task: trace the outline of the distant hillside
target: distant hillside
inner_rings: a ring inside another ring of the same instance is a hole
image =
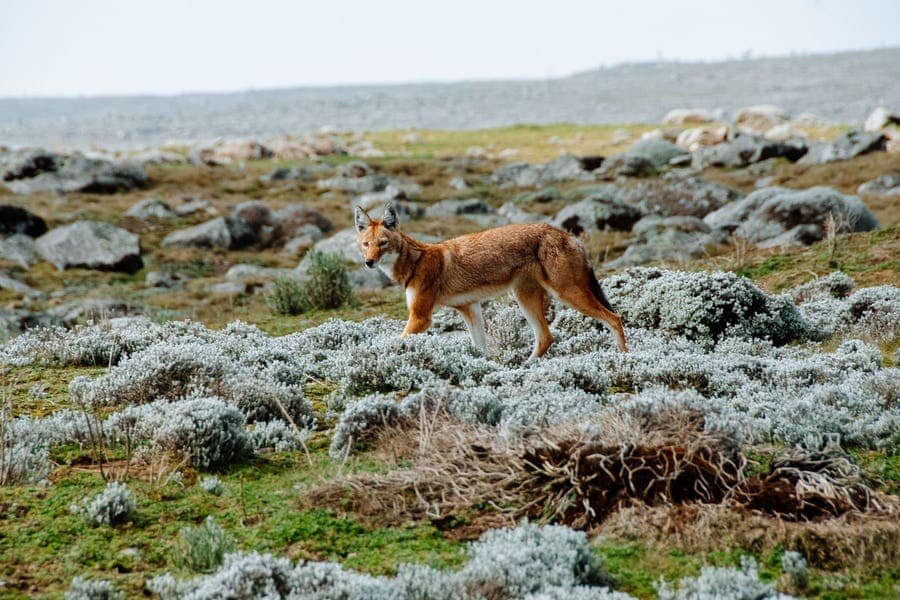
[[[144,146],[175,140],[201,140],[224,136],[269,136],[308,131],[327,125],[341,129],[363,130],[413,127],[463,129],[525,123],[577,122],[582,123],[650,122],[659,120],[667,110],[677,107],[722,108],[727,112],[748,104],[775,103],[795,114],[807,112],[838,122],[860,122],[876,105],[900,106],[900,47],[869,51],[704,63],[640,63],[604,68],[552,80],[504,81],[304,88],[174,96],[14,99],[0,99],[0,144],[18,145],[109,146]]]

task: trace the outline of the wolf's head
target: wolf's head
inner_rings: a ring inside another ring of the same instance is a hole
[[[354,213],[357,235],[357,243],[364,257],[365,265],[369,268],[374,268],[385,256],[394,255],[399,251],[402,238],[398,232],[399,221],[395,206],[389,202],[386,206],[381,219],[372,219],[368,213],[359,206],[355,206]]]

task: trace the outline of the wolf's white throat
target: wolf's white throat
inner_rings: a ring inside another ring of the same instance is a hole
[[[377,265],[379,269],[394,281],[394,267],[398,257],[397,253],[384,253],[380,259]]]

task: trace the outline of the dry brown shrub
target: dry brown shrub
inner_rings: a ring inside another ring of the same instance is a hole
[[[650,507],[641,504],[622,508],[590,532],[623,540],[649,542],[688,553],[723,551],[739,548],[758,555],[770,552],[779,547],[800,552],[813,567],[829,570],[862,567],[874,571],[897,564],[900,560],[900,522],[889,516],[849,513],[837,518],[816,522],[787,521],[759,514],[743,508],[726,505],[694,504],[690,505]]]
[[[543,428],[521,437],[499,437],[495,429],[459,423],[439,410],[420,420],[418,428],[388,429],[375,444],[374,454],[410,462],[412,466],[383,473],[361,473],[325,482],[307,492],[305,500],[313,505],[346,510],[365,518],[392,524],[429,519],[440,527],[475,517],[467,534],[477,534],[478,525],[492,526],[514,522],[524,517],[543,522],[562,523],[578,529],[594,529],[629,507],[667,507],[667,528],[678,532],[679,522],[698,528],[693,507],[719,505],[777,523],[822,521],[867,516],[874,519],[894,518],[898,513],[898,499],[872,490],[849,459],[832,447],[820,452],[794,452],[774,462],[766,474],[747,478],[745,471],[746,462],[735,439],[726,434],[706,431],[704,417],[699,413],[677,409],[654,414],[623,414],[600,424],[592,437],[572,425]]]

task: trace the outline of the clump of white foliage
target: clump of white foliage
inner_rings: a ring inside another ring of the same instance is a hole
[[[448,598],[471,599],[487,597],[533,598],[608,598],[623,600],[631,596],[607,590],[608,580],[599,558],[591,552],[585,534],[560,526],[538,526],[526,523],[515,528],[489,531],[469,547],[469,561],[459,571],[443,571],[420,565],[401,565],[395,578],[375,577],[348,570],[335,563],[321,562],[301,562],[295,565],[288,560],[258,553],[236,553],[225,556],[222,566],[210,575],[186,581],[178,581],[167,573],[148,582],[148,588],[165,599],[178,598],[204,599],[226,597],[289,597],[344,600],[381,599],[403,600]]]
[[[64,596],[66,600],[124,600],[125,594],[113,586],[112,583],[106,580],[93,580],[80,577],[74,577],[69,587]]]
[[[782,569],[788,577],[792,587],[799,589],[805,589],[809,582],[809,571],[807,562],[803,555],[795,551],[785,551],[782,556],[781,561]]]
[[[196,572],[211,572],[222,563],[225,555],[234,550],[234,545],[227,533],[217,524],[212,516],[208,516],[200,527],[185,527],[180,532],[180,541],[175,555],[177,564]]]
[[[133,494],[126,485],[118,482],[109,482],[103,491],[91,498],[84,501],[81,505],[74,504],[69,508],[73,514],[80,514],[93,526],[114,526],[128,521],[134,514],[137,508],[137,504]]]
[[[312,430],[308,428],[296,429],[280,418],[264,422],[256,422],[249,432],[249,440],[253,449],[258,452],[265,449],[272,449],[278,452],[284,452],[299,449],[312,436]]]
[[[731,600],[786,600],[792,597],[776,592],[774,587],[759,580],[756,562],[750,557],[741,557],[741,568],[703,567],[699,576],[683,578],[678,587],[674,587],[662,580],[657,588],[660,600],[714,600],[727,598]]]
[[[220,496],[225,490],[225,484],[217,477],[213,475],[209,475],[202,478],[199,483],[200,487],[209,494],[216,496]]]
[[[813,336],[818,339],[826,339],[836,335],[851,335],[880,342],[895,339],[900,335],[900,288],[888,285],[865,288],[854,291],[855,283],[843,272],[835,272],[791,289],[789,292],[806,320],[810,323]]]
[[[244,415],[236,408],[217,398],[191,398],[174,402],[158,401],[148,404],[132,406],[110,416],[106,422],[106,429],[115,440],[131,436],[133,440],[149,440],[156,449],[180,456],[190,465],[200,469],[208,469],[226,464],[250,450],[250,440],[246,430]]]
[[[825,276],[816,278],[806,283],[795,287],[789,290],[792,299],[797,305],[814,300],[829,298],[846,298],[855,289],[855,282],[847,275],[839,270]]]
[[[117,363],[122,357],[143,349],[155,342],[179,336],[197,335],[204,329],[202,325],[189,321],[175,321],[160,325],[141,317],[129,317],[100,322],[95,324],[77,325],[71,329],[59,327],[37,328],[14,338],[0,348],[0,362],[13,365],[44,364],[63,366],[87,366],[92,365],[105,366]]]
[[[329,452],[333,458],[339,459],[352,450],[364,450],[374,433],[383,429],[396,426],[402,421],[403,417],[399,406],[392,398],[378,394],[363,398],[348,405],[343,412],[333,434]]]
[[[53,440],[46,434],[41,420],[25,417],[11,418],[9,407],[0,407],[0,485],[16,485],[39,482],[49,474],[53,466],[49,457],[49,450]]]
[[[604,280],[603,287],[612,304],[629,325],[661,330],[710,345],[726,337],[769,340],[777,345],[806,337],[808,326],[789,297],[767,295],[748,279],[726,272],[694,272],[670,271],[653,268],[632,268]]]

